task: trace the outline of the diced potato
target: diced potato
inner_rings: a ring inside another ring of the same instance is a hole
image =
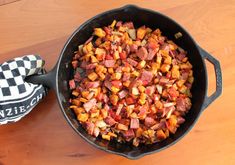
[[[81,92],[82,96],[82,97],[87,98],[88,94],[89,96],[89,91],[83,91]]]
[[[113,68],[109,67],[111,68],[108,68],[108,73],[113,74],[114,72]]]
[[[95,54],[98,55],[103,55],[104,54],[105,55],[106,54],[106,50],[101,48],[96,48],[95,50]]]
[[[135,95],[139,95],[139,91],[137,87],[133,87],[132,90],[132,94]]]
[[[172,67],[171,74],[172,78],[179,79],[180,75],[179,68],[177,65],[175,65]]]
[[[85,111],[85,109],[81,107],[77,107],[73,109],[76,115],[81,114],[79,113],[84,113]]]
[[[91,63],[95,63],[99,62],[97,58],[95,56],[91,55]]]
[[[132,113],[135,106],[133,105],[128,105],[130,106],[126,106],[127,115],[130,116]]]
[[[146,97],[147,97],[145,93],[141,93],[140,95],[139,102],[142,106],[143,105],[146,103]]]
[[[145,67],[146,63],[146,62],[147,61],[143,60],[139,62],[137,66],[138,69],[141,69]]]
[[[106,34],[104,30],[101,29],[103,28],[94,28],[94,35],[99,36],[97,37],[101,37],[101,38],[106,36]]]
[[[103,134],[102,137],[104,139],[110,141],[110,135],[107,135]]]
[[[91,118],[95,118],[99,116],[100,112],[99,110],[95,110],[91,112],[90,116]]]
[[[170,65],[166,64],[163,64],[160,69],[163,73],[168,72],[170,69]]]
[[[102,128],[107,126],[107,124],[102,120],[98,120],[100,121],[96,121],[95,124],[97,127]]]
[[[188,88],[184,85],[183,85],[179,88],[179,92],[184,94],[185,92],[186,94],[187,89]]]
[[[106,118],[108,115],[108,111],[105,109],[101,109],[101,114],[103,118]]]
[[[112,28],[114,28],[117,22],[115,19],[110,26]]]
[[[80,106],[81,104],[82,103],[78,100],[80,99],[73,99],[71,103],[77,106]]]
[[[142,93],[145,91],[145,87],[141,85],[142,86],[138,86],[139,91]]]
[[[97,65],[95,70],[97,74],[103,72],[104,70],[104,66],[102,65]]]
[[[157,58],[156,62],[159,64],[161,64],[162,58],[162,56],[158,55],[157,54]]]
[[[120,59],[119,52],[117,51],[115,51],[113,55],[114,59],[116,60]]]
[[[116,94],[112,94],[110,97],[110,101],[113,105],[117,105],[117,103],[119,99],[117,95]]]
[[[152,65],[151,69],[152,67],[152,72],[154,75],[158,73],[157,72],[159,68],[159,67],[158,63],[153,62]]]
[[[176,83],[176,84],[178,87],[182,87],[182,86],[185,82],[185,80],[181,79],[182,80],[178,80]]]
[[[127,87],[128,88],[130,84],[130,80],[123,82],[123,86]]]
[[[130,74],[134,76],[137,77],[141,74],[139,72],[135,70],[136,71],[134,71]]]
[[[78,96],[79,94],[80,93],[74,90],[72,92],[73,97],[74,96]]]
[[[143,130],[142,128],[138,128],[135,133],[136,135],[136,137],[138,137],[142,136]]]
[[[89,74],[88,77],[91,81],[95,81],[98,77],[98,75],[94,72],[93,72]]]
[[[131,39],[136,40],[136,30],[134,29],[128,29],[128,31],[127,31],[129,35],[131,38]]]
[[[130,72],[131,68],[127,66],[126,67],[122,67],[122,71],[125,72]]]
[[[88,100],[84,98],[80,98],[79,101],[85,103],[88,101]]]
[[[162,109],[163,107],[163,103],[161,101],[157,101],[156,100],[155,105],[157,109]]]
[[[89,115],[86,113],[80,113],[79,115],[78,113],[77,119],[82,122],[86,122],[88,119]]]
[[[115,80],[120,80],[122,76],[122,73],[118,72],[114,72],[116,73],[113,73],[111,78]]]
[[[161,129],[157,131],[157,139],[161,141],[162,140],[166,139],[166,136],[162,129]]]
[[[114,86],[112,86],[111,89],[112,92],[116,94],[117,93],[121,90],[120,89]]]
[[[168,56],[164,59],[164,63],[167,64],[171,64],[172,62],[172,60],[171,56]]]
[[[190,76],[188,79],[188,82],[192,84],[194,80],[194,77]]]
[[[98,73],[98,74],[100,78],[101,81],[102,79],[102,82],[105,78],[105,74],[101,72]]]
[[[127,131],[128,129],[129,128],[125,125],[120,123],[117,125],[117,129]]]
[[[146,28],[142,26],[143,27],[138,28],[137,31],[137,38],[142,40],[145,36],[146,32]]]
[[[110,132],[108,132],[108,135],[112,137],[116,137],[118,136],[114,133]]]
[[[118,52],[121,53],[122,51],[122,47],[120,46],[118,46]]]

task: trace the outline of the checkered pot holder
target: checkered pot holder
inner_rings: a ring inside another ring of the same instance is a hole
[[[41,85],[37,84],[28,83],[24,81],[26,77],[35,74],[42,74],[44,62],[39,55],[28,55],[23,57],[13,59],[2,64],[0,64],[0,124],[5,124],[9,122],[15,122],[19,120],[31,111],[36,105],[47,93],[47,89]]]

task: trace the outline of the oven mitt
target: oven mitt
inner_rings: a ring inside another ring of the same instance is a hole
[[[47,93],[47,89],[42,85],[38,84],[34,84],[25,82],[25,77],[35,74],[41,74],[43,71],[42,66],[43,68],[44,62],[39,55],[28,55],[27,56],[16,58],[7,62],[0,64],[0,124],[5,124],[9,122],[15,122],[19,120],[30,112]]]

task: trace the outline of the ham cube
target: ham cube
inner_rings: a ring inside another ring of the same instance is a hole
[[[135,118],[131,118],[130,127],[130,128],[135,129],[139,128],[139,119]]]
[[[148,54],[148,52],[146,48],[144,47],[140,47],[142,48],[139,48],[137,52],[136,51],[136,55],[142,60],[145,60],[147,58]]]
[[[88,112],[96,105],[97,100],[94,98],[89,101],[83,104],[83,106],[87,113]]]

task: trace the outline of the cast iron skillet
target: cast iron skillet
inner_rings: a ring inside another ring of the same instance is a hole
[[[111,10],[98,15],[90,19],[80,26],[70,37],[64,47],[57,63],[53,70],[46,74],[38,76],[31,77],[30,81],[36,83],[41,83],[55,90],[56,92],[60,107],[66,119],[72,128],[84,139],[89,143],[98,148],[111,153],[124,156],[130,159],[136,159],[148,154],[154,153],[162,150],[174,144],[178,141],[191,130],[198,118],[205,108],[215,100],[222,92],[222,76],[219,62],[213,57],[197,45],[190,35],[177,23],[173,20],[155,11],[138,7],[133,5],[128,5],[123,7]],[[194,76],[195,80],[192,87],[192,108],[186,116],[186,122],[180,126],[175,135],[172,135],[165,140],[159,143],[148,145],[141,145],[138,147],[134,147],[130,145],[121,144],[114,141],[108,142],[99,138],[97,139],[87,134],[77,120],[75,115],[69,108],[69,99],[71,95],[71,91],[69,90],[68,81],[72,79],[73,71],[71,64],[72,58],[79,45],[84,43],[91,35],[94,27],[102,27],[111,24],[114,19],[125,21],[133,21],[135,26],[137,27],[145,25],[153,29],[160,28],[165,36],[172,40],[188,52],[189,60],[193,66]],[[211,96],[207,97],[207,72],[204,60],[207,60],[214,65],[216,80],[216,91]],[[174,33],[180,32],[184,35],[179,39],[174,39]]]

